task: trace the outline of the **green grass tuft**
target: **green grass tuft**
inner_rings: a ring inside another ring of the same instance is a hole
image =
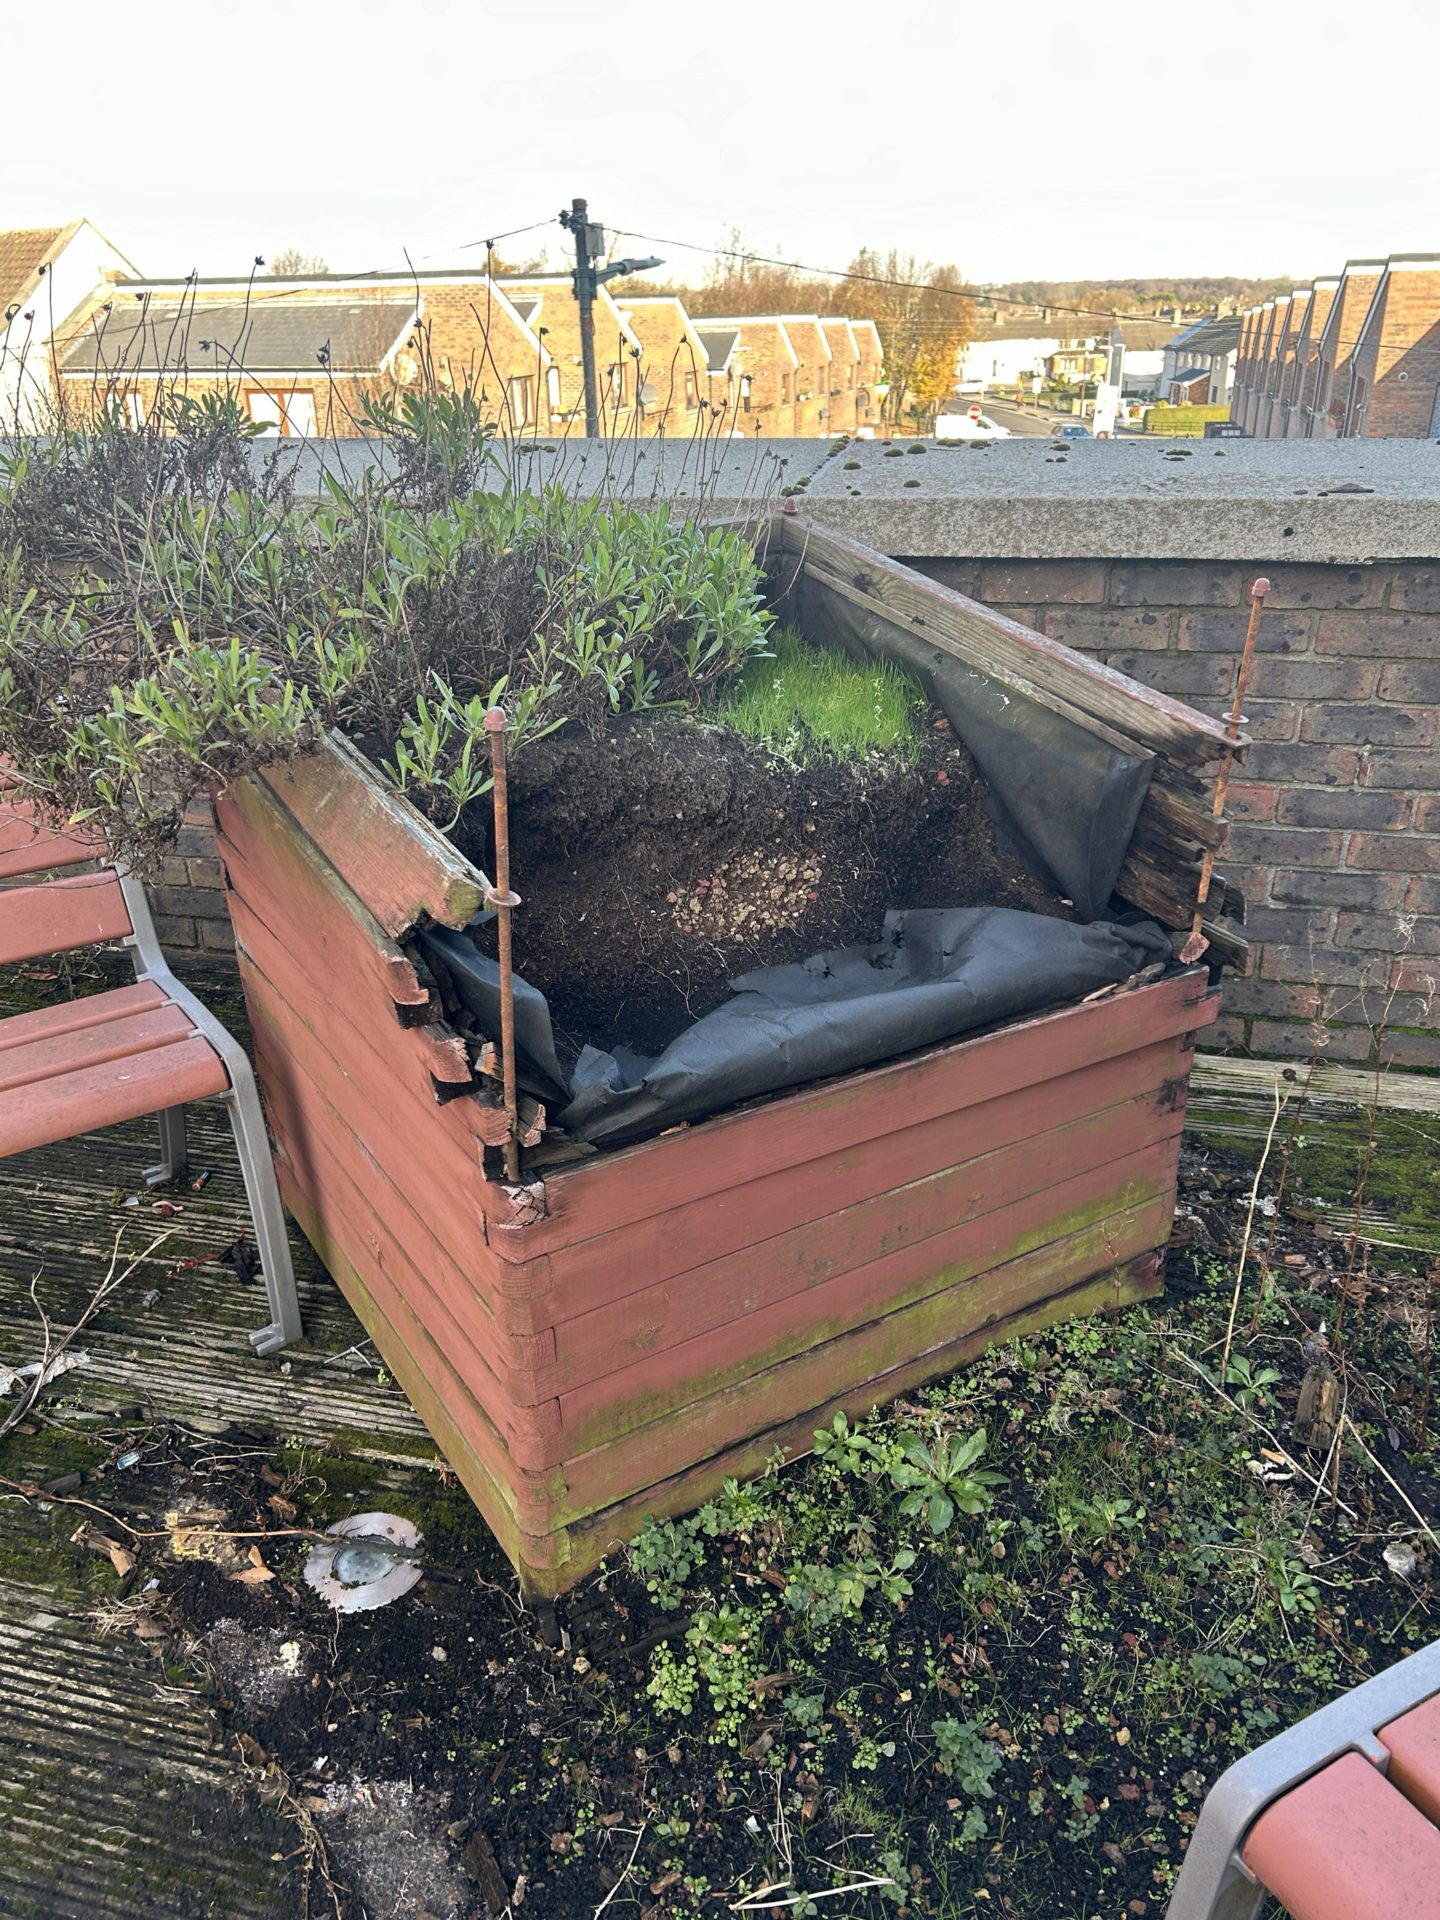
[[[913,762],[920,750],[915,714],[927,701],[919,682],[888,662],[859,663],[839,651],[812,647],[788,626],[770,635],[772,657],[755,657],[718,703],[712,716],[721,724],[759,741],[794,764],[813,763],[827,754],[855,759],[878,750]]]

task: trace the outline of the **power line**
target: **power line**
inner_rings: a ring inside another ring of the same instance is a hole
[[[422,256],[422,259],[434,259],[446,252],[467,251],[482,247],[490,250],[501,241],[531,233],[557,224],[557,219],[553,216],[547,219],[466,243],[460,243],[452,247]]]
[[[761,255],[745,250],[731,249],[640,233],[634,229],[614,229],[617,238],[624,237],[704,254],[771,266],[822,277],[943,295],[998,309],[1002,305],[1027,310],[1042,308],[1047,312],[1110,320],[1154,321],[1156,314],[1095,309],[1037,300],[1031,301],[964,288],[949,288],[880,275],[815,265]]]

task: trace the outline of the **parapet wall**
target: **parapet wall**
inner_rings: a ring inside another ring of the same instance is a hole
[[[719,515],[747,512],[785,493],[800,514],[914,565],[1151,685],[1219,714],[1228,707],[1250,580],[1264,572],[1272,581],[1248,713],[1255,742],[1231,791],[1232,835],[1222,869],[1245,890],[1256,968],[1228,988],[1221,1041],[1269,1055],[1309,1056],[1322,1019],[1325,1056],[1338,1061],[1368,1061],[1383,1023],[1383,1057],[1406,1067],[1440,1069],[1440,1039],[1431,983],[1440,968],[1440,447],[1432,442],[1090,442],[1064,449],[1045,439],[941,448],[925,442],[567,443],[517,453],[516,476]],[[195,833],[155,901],[171,945],[218,950],[230,935],[202,832]],[[296,448],[296,487],[318,486],[322,468],[358,478],[378,451],[361,442]]]

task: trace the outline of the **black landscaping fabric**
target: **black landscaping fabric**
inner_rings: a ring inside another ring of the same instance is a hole
[[[622,1144],[765,1095],[874,1064],[934,1043],[1079,998],[1172,957],[1169,936],[1153,922],[1076,924],[1005,907],[887,912],[881,939],[739,976],[729,1001],[692,1025],[656,1058],[586,1046],[568,1073],[557,1055],[546,998],[527,983],[515,981],[516,1050],[522,1075],[549,1089],[555,1121],[574,1139],[598,1145]],[[432,927],[418,934],[428,965],[488,1037],[499,1035],[498,967],[465,933]]]
[[[813,643],[839,646],[854,657],[884,657],[912,672],[971,752],[987,782],[997,818],[1088,921],[1106,913],[1151,778],[1155,756],[1123,752],[1051,708],[941,650],[913,630],[861,608],[807,575],[800,576],[789,597],[798,600],[801,629]]]

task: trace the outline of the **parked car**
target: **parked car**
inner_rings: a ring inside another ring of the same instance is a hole
[[[1078,422],[1070,422],[1061,425],[1055,429],[1054,438],[1061,440],[1076,440],[1089,439],[1094,437],[1088,427]]]
[[[934,436],[937,441],[987,440],[1013,437],[1011,431],[984,414],[972,418],[967,409],[954,412],[941,412],[935,421]]]

